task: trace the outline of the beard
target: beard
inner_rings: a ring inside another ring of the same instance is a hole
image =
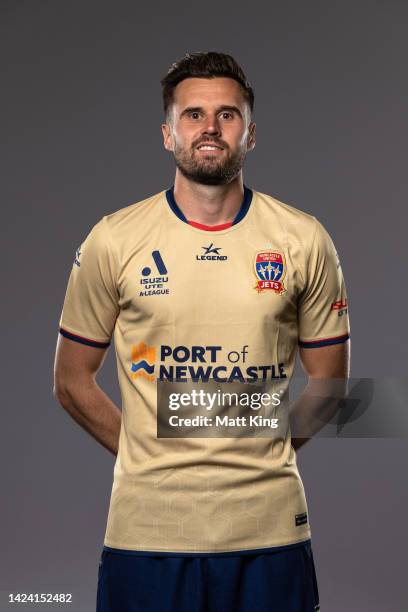
[[[218,159],[217,155],[202,155],[198,158],[196,147],[199,143],[193,143],[191,150],[184,149],[176,145],[174,151],[174,155],[176,166],[185,177],[197,183],[208,185],[220,185],[230,183],[241,171],[246,154],[246,149],[241,147],[231,154],[223,155],[223,159]],[[213,141],[214,143],[224,147],[224,151],[228,150],[225,143],[218,142]],[[209,143],[209,138],[204,141]]]

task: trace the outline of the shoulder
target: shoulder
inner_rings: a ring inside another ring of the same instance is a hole
[[[113,230],[117,227],[123,226],[134,221],[139,221],[152,214],[156,213],[165,195],[165,190],[144,199],[125,206],[111,213],[106,214],[103,218],[110,230]]]
[[[289,221],[296,221],[300,223],[310,224],[313,225],[316,219],[313,215],[292,205],[278,199],[277,197],[254,190],[254,194],[256,195],[257,206],[262,214],[271,214],[278,215],[283,219]]]
[[[96,222],[92,230],[93,233],[97,233],[102,239],[111,244],[111,248],[116,249],[126,248],[153,231],[162,216],[163,208],[163,201],[165,198],[165,189],[163,191],[144,199],[125,206],[103,216]]]
[[[259,222],[273,225],[282,235],[286,235],[289,241],[294,241],[310,246],[316,233],[320,231],[323,227],[317,218],[313,215],[292,205],[282,201],[274,196],[257,191],[254,191],[256,206],[256,214]]]

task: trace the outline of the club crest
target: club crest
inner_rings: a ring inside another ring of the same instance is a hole
[[[260,293],[266,290],[272,290],[281,295],[286,290],[283,284],[283,280],[286,273],[286,264],[283,254],[275,251],[268,250],[256,253],[254,266],[257,279],[257,283],[254,288]]]

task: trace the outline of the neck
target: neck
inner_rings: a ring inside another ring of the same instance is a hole
[[[205,185],[193,182],[182,175],[177,168],[174,185],[174,197],[180,209],[188,220],[210,226],[223,224],[233,221],[239,210],[243,201],[244,193],[242,171],[231,183],[224,185]]]

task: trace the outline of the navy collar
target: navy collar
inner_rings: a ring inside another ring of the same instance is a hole
[[[234,225],[241,221],[247,213],[250,207],[252,200],[253,195],[253,191],[244,185],[244,198],[240,208],[232,223]],[[174,185],[165,192],[167,201],[171,209],[177,217],[183,221],[188,224],[188,220],[187,219],[177,204],[174,197]]]

